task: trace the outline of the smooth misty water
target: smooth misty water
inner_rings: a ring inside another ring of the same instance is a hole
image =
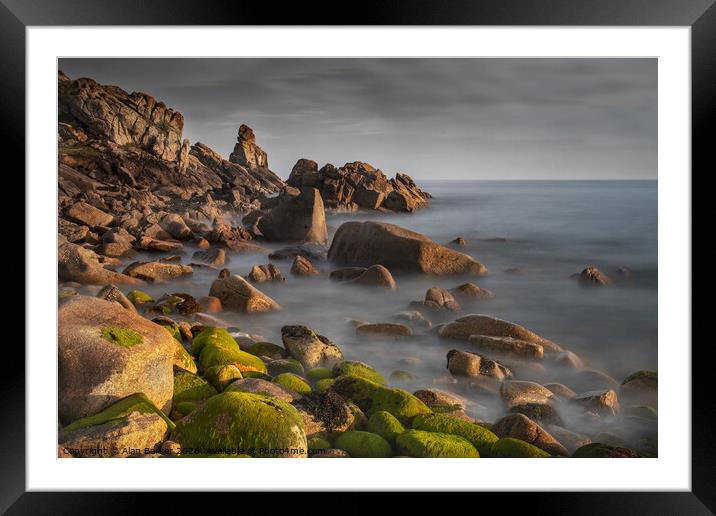
[[[451,288],[470,280],[496,293],[494,299],[463,303],[463,313],[483,313],[516,322],[579,354],[590,368],[603,370],[619,381],[637,369],[657,369],[657,182],[562,182],[526,181],[522,182],[424,182],[420,185],[435,196],[429,208],[413,214],[352,213],[327,215],[331,235],[343,221],[375,219],[394,223],[420,232],[445,245],[459,235],[468,240],[468,247],[460,249],[486,265],[490,274],[484,278],[456,277],[397,276],[398,290],[391,292],[329,281],[330,263],[315,263],[322,273],[319,277],[297,278],[289,273],[291,261],[276,261],[287,279],[285,283],[265,283],[257,286],[285,307],[281,312],[252,316],[231,313],[219,314],[227,323],[280,344],[280,327],[287,324],[305,324],[339,344],[348,359],[363,360],[388,375],[395,370],[408,370],[415,379],[398,385],[408,389],[435,387],[455,391],[472,398],[472,394],[457,385],[446,384],[445,354],[450,348],[469,349],[466,343],[441,340],[431,334],[409,340],[372,341],[357,337],[347,318],[378,322],[391,321],[392,314],[408,309],[409,301],[423,299],[426,290],[433,286]],[[153,285],[145,289],[155,295],[183,290],[197,296],[206,295],[218,271],[196,269],[193,277],[167,285]],[[625,267],[633,271],[629,278],[604,288],[582,288],[570,275],[581,271],[586,265],[594,265],[611,276],[617,268]],[[267,263],[266,256],[232,255],[227,267],[235,274],[247,275],[253,264]],[[563,381],[559,374],[548,371],[547,376],[533,377],[524,372],[518,379],[541,381]],[[506,274],[505,268],[524,268],[524,275]],[[430,316],[434,323],[456,318],[456,313],[443,318]],[[498,405],[491,405],[486,416],[499,414]],[[187,250],[184,263],[190,262],[192,250]]]

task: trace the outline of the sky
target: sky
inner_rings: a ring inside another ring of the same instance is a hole
[[[87,77],[131,91],[144,91],[185,115],[184,137],[193,143],[202,142],[228,158],[242,122],[254,129],[257,144],[268,153],[269,168],[285,179],[299,157],[339,166],[352,161],[366,161],[392,177],[396,172],[407,173],[415,179],[657,179],[657,59],[567,59],[563,58],[479,59],[87,59],[60,59],[59,68],[72,78]]]

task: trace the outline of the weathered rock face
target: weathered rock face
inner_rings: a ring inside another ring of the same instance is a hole
[[[93,297],[74,296],[59,305],[58,370],[58,395],[60,420],[66,424],[80,418],[94,414],[121,398],[142,391],[155,406],[168,413],[173,393],[173,360],[177,342],[166,329],[124,308],[116,303]]]
[[[255,143],[256,139],[253,130],[246,125],[242,124],[239,129],[237,140],[235,147],[229,158],[229,161],[251,168],[268,168],[268,160],[266,152]]]
[[[393,224],[369,222],[345,222],[337,230],[328,253],[328,259],[339,264],[351,266],[369,267],[375,264],[381,264],[393,270],[439,275],[458,274],[472,274],[483,275],[487,272],[485,266],[466,255],[437,244],[424,235],[406,229]]]
[[[314,188],[305,188],[296,196],[286,194],[281,196],[276,206],[258,219],[256,226],[265,239],[275,241],[293,241],[323,243],[327,242],[327,231],[323,201],[318,190]]]
[[[254,287],[242,277],[238,275],[221,277],[214,281],[211,286],[209,295],[218,298],[225,309],[243,312],[252,313],[263,312],[281,309],[281,306],[275,301]]]
[[[310,187],[317,188],[323,197],[326,208],[352,210],[359,208],[372,209],[380,208],[395,211],[411,212],[418,208],[426,206],[430,195],[419,188],[410,177],[404,174],[397,174],[394,179],[388,179],[383,172],[366,163],[360,162],[347,163],[339,169],[329,163],[319,170],[316,162],[306,159],[300,159],[293,168],[286,184],[297,188]]]

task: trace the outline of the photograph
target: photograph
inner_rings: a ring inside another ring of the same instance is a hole
[[[631,458],[658,459],[658,282],[659,60],[655,57],[229,57],[217,58],[61,57],[57,58],[57,458]]]

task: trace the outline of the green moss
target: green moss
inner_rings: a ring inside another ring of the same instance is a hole
[[[405,427],[391,414],[385,411],[379,411],[372,414],[368,420],[367,425],[367,429],[368,431],[379,435],[389,442],[394,443],[396,436],[405,431]]]
[[[111,342],[126,348],[130,348],[143,342],[143,336],[130,328],[110,327],[104,327],[101,331],[103,338]]]
[[[175,368],[181,370],[186,371],[190,373],[197,373],[197,367],[195,362],[193,358],[186,350],[181,343],[175,341],[175,348],[173,364]]]
[[[548,453],[527,442],[513,438],[506,437],[501,438],[492,445],[491,456],[501,458],[536,458],[551,457]]]
[[[467,440],[459,436],[450,434],[430,432],[410,429],[397,436],[396,441],[396,445],[398,452],[409,457],[426,458],[477,458],[480,456],[476,448]]]
[[[430,414],[426,415],[420,415],[413,420],[412,429],[450,434],[459,436],[469,441],[480,453],[484,457],[490,456],[493,444],[498,441],[499,437],[491,431],[477,424],[455,418],[445,414]]]
[[[174,375],[174,388],[173,403],[179,403],[187,401],[196,401],[206,399],[217,394],[217,390],[205,380],[195,375],[189,373],[181,372]]]
[[[287,353],[285,349],[278,345],[268,342],[256,342],[247,347],[246,351],[256,356],[274,356],[279,355],[285,357]]]
[[[178,342],[182,343],[182,337],[181,332],[179,326],[176,322],[169,320],[165,318],[156,318],[151,321],[165,328]]]
[[[189,351],[193,355],[199,355],[202,350],[207,343],[219,339],[225,339],[227,335],[232,340],[234,339],[223,329],[211,327],[192,327],[193,336]],[[194,332],[198,329],[197,333]]]
[[[199,363],[203,369],[207,369],[213,366],[222,365],[235,365],[242,373],[245,371],[255,371],[266,372],[266,365],[257,357],[241,350],[239,346],[230,334],[225,330],[220,328],[212,328],[203,331],[193,338],[190,351],[193,353],[199,353]]]
[[[331,378],[325,378],[315,382],[314,386],[314,390],[319,393],[325,392],[331,388],[335,382],[335,380]]]
[[[379,387],[372,398],[372,404],[370,410],[371,414],[380,411],[386,411],[390,413],[400,421],[405,424],[409,423],[412,418],[420,414],[426,414],[431,413],[431,409],[425,405],[422,401],[410,393],[404,390],[396,388]]]
[[[308,446],[309,454],[313,454],[323,450],[330,449],[332,444],[326,439],[322,437],[318,436],[311,436],[307,442]]]
[[[297,456],[307,456],[307,444],[302,421],[298,411],[290,404],[269,396],[243,392],[225,392],[212,397],[186,417],[178,421],[172,439],[186,447],[194,449],[198,453],[218,453],[227,448],[237,450],[237,454],[246,454],[256,457],[273,457],[286,455]]]
[[[140,304],[145,303],[154,302],[154,300],[151,296],[144,292],[139,290],[131,290],[127,295],[128,299],[135,304]]]
[[[276,376],[285,373],[291,373],[299,375],[304,375],[304,369],[301,363],[291,357],[286,359],[280,359],[269,362],[268,369],[270,374]]]
[[[80,429],[85,427],[98,425],[115,421],[124,421],[132,412],[138,412],[142,414],[147,414],[154,413],[161,417],[167,424],[170,430],[174,429],[175,424],[142,393],[135,393],[119,400],[98,413],[84,418],[79,419],[66,426],[64,430],[69,432]]]
[[[243,378],[257,378],[269,381],[273,381],[273,377],[270,375],[262,372],[256,371],[242,371],[242,374]]]
[[[173,311],[171,305],[164,303],[156,304],[151,307],[147,310],[148,313],[153,314],[170,315]]]
[[[303,395],[310,394],[312,390],[309,384],[299,377],[291,373],[282,373],[273,378],[273,382],[292,391]]]
[[[383,376],[378,372],[363,362],[353,361],[344,361],[334,366],[333,370],[334,376],[346,375],[350,375],[366,379],[379,384],[385,384],[386,382]]]
[[[325,379],[329,379],[333,378],[333,374],[331,369],[322,367],[317,367],[306,372],[306,377],[309,381],[314,382]]]
[[[355,402],[361,409],[366,410],[370,408],[373,396],[382,386],[379,384],[364,378],[352,375],[341,375],[336,378],[332,386],[333,390],[345,397]]]
[[[204,378],[216,389],[220,392],[224,390],[229,384],[238,379],[244,378],[240,371],[236,366],[229,364],[231,365],[222,365],[210,367],[204,371]]]
[[[183,417],[187,415],[197,408],[197,403],[192,401],[185,401],[183,402],[177,403],[173,405],[172,410],[178,412],[181,417]]]
[[[622,386],[633,380],[642,379],[653,380],[654,382],[658,382],[658,375],[656,371],[641,370],[631,374],[622,382]]]
[[[360,431],[348,431],[338,436],[335,442],[335,446],[340,449],[345,450],[351,457],[364,458],[387,458],[393,455],[391,446],[384,438],[379,435],[370,432]]]

